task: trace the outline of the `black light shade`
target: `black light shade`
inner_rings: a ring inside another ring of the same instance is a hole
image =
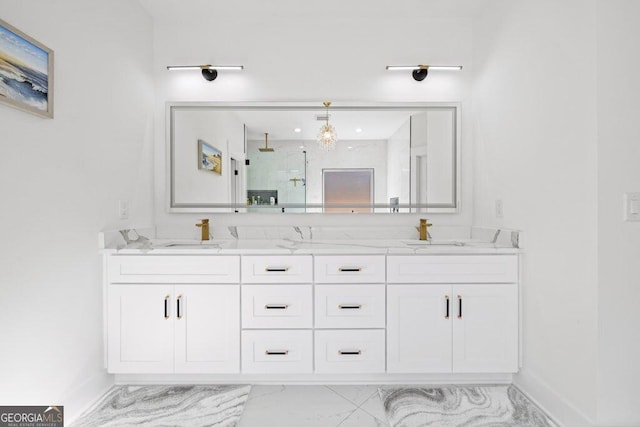
[[[412,75],[415,81],[422,81],[427,77],[428,73],[428,68],[421,68],[412,71]]]
[[[208,68],[203,68],[202,71],[202,75],[204,79],[208,81],[212,81],[216,79],[218,75],[218,74],[217,70]]]

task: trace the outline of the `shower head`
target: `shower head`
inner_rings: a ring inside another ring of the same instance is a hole
[[[276,151],[272,148],[268,147],[268,133],[265,133],[265,147],[263,148],[259,148],[259,151],[262,152],[272,152]]]

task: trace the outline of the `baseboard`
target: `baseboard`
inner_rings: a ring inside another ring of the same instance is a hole
[[[63,400],[64,407],[65,425],[70,425],[77,420],[79,416],[85,412],[89,408],[110,388],[114,385],[114,381],[113,376],[102,372],[95,375],[76,387],[70,392],[66,396]]]
[[[569,427],[596,427],[597,424],[564,398],[558,394],[545,382],[535,375],[523,368],[518,374],[514,376],[514,385],[528,398],[543,410],[555,422],[560,426]]]
[[[357,374],[264,374],[231,374],[221,375],[185,374],[118,374],[115,378],[116,384],[220,384],[251,384],[255,385],[264,384],[306,385],[321,384],[362,384],[385,385],[473,385],[496,384],[512,384],[512,374]]]

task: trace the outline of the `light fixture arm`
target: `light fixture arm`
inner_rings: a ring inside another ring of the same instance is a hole
[[[331,104],[331,102],[329,101],[324,101],[323,104],[325,106],[326,110],[326,116],[325,118],[326,122],[327,127],[329,123],[329,108]]]
[[[421,81],[423,80],[427,77],[429,70],[429,66],[427,65],[419,65],[419,68],[412,71],[412,75],[415,81]]]

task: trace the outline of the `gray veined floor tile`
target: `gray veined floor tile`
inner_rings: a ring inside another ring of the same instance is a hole
[[[500,426],[509,427],[519,426],[528,427],[551,427],[556,426],[546,415],[513,386],[488,386],[484,387],[450,387],[428,388],[381,388],[380,393],[391,427],[424,427],[428,426],[447,427],[476,427],[487,426],[496,427]]]
[[[118,386],[111,389],[72,425],[77,427],[128,426],[134,425],[153,426],[186,426],[190,427],[207,426],[231,427],[236,425],[252,387],[245,385],[208,385],[206,386]]]

